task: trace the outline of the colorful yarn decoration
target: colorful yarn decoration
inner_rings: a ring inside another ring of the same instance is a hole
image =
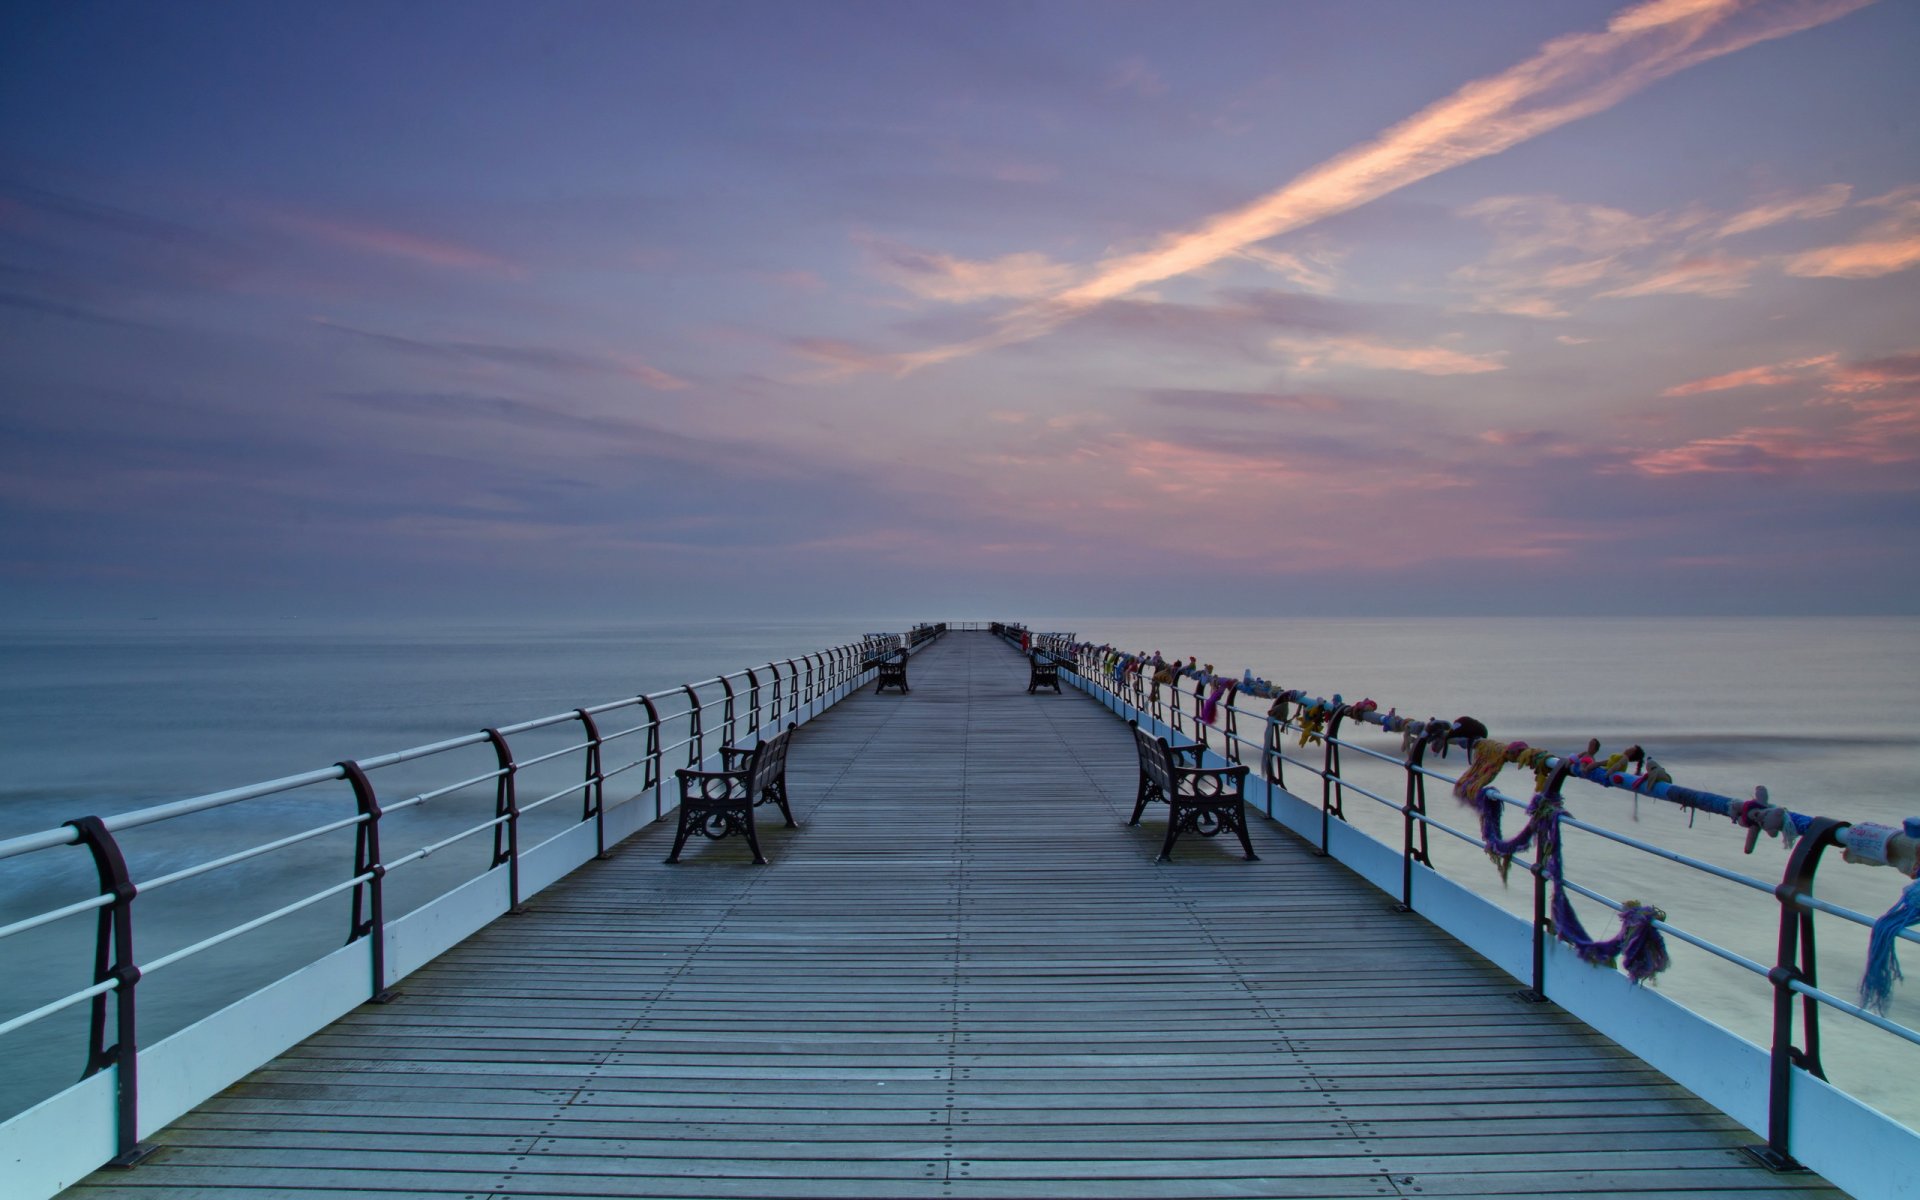
[[[1920,880],[1905,887],[1894,905],[1874,923],[1870,937],[1867,963],[1860,986],[1860,1006],[1881,1016],[1886,1016],[1891,999],[1893,984],[1904,979],[1896,954],[1900,931],[1920,923]]]
[[[1486,848],[1506,878],[1506,865],[1531,835],[1536,849],[1536,864],[1550,885],[1550,915],[1556,937],[1571,946],[1582,960],[1590,964],[1623,969],[1635,987],[1668,968],[1671,960],[1655,922],[1665,920],[1665,911],[1632,899],[1623,903],[1620,932],[1610,939],[1597,942],[1585,929],[1575,912],[1563,882],[1564,863],[1559,823],[1565,807],[1558,797],[1539,794],[1528,806],[1528,825],[1513,838],[1487,843]],[[1497,805],[1498,798],[1486,797]]]
[[[1212,684],[1200,712],[1200,720],[1205,723],[1211,725],[1215,722],[1219,700],[1225,693],[1229,685],[1225,681],[1215,680]]]

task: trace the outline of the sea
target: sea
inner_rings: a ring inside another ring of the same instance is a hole
[[[1607,752],[1638,743],[1684,784],[1742,798],[1764,785],[1773,803],[1811,814],[1898,825],[1920,809],[1920,618],[1144,618],[916,613],[813,620],[555,622],[52,620],[0,625],[0,839],[312,770],[712,677],[926,621],[1006,619],[1131,651],[1161,654],[1423,717],[1477,716],[1499,738],[1575,752],[1597,737]],[[1618,834],[1750,876],[1761,886],[1738,885],[1577,831],[1566,840],[1567,876],[1607,896],[1659,904],[1673,923],[1764,966],[1772,963],[1780,913],[1770,890],[1787,860],[1783,845],[1765,838],[1748,855],[1743,834],[1726,820],[1583,784],[1568,785],[1569,812]],[[136,901],[139,956],[144,963],[341,880],[353,861],[352,831],[339,830],[145,894]],[[142,1042],[157,1040],[341,943],[347,928],[343,895],[154,972],[140,983]],[[147,880],[352,815],[343,784],[267,798],[127,832],[122,839],[135,878]],[[1824,1067],[1834,1083],[1911,1126],[1920,1126],[1920,1048],[1831,1011],[1821,1025]],[[0,942],[0,1022],[90,983],[95,917],[83,913]],[[0,1120],[71,1083],[86,1065],[86,1004],[0,1038]],[[1771,994],[1765,979],[1673,939],[1673,964],[1652,986],[1756,1042],[1767,1042]],[[70,847],[0,861],[0,925],[88,896],[96,885],[87,853]],[[492,816],[489,783],[415,807],[389,823],[387,852],[444,840]],[[492,842],[483,832],[390,877],[391,916],[486,868]],[[1818,895],[1873,918],[1889,908],[1907,881],[1887,868],[1846,862],[1832,849],[1818,874]],[[1516,912],[1531,911],[1529,878],[1518,869],[1507,884],[1477,847],[1436,834],[1439,867]],[[557,794],[526,826],[531,841],[579,819],[577,755],[522,775],[521,800]],[[1856,994],[1866,931],[1820,917],[1820,984],[1845,998]],[[1346,798],[1347,819],[1397,847],[1399,812],[1356,791]],[[400,767],[380,779],[383,800],[448,781],[449,763]],[[1349,755],[1348,773],[1358,786],[1397,803],[1403,775]],[[1920,1028],[1920,977],[1897,989],[1890,1016]],[[1435,788],[1428,804],[1437,818],[1465,832],[1475,828],[1468,810]],[[522,761],[579,734],[573,725],[515,741]],[[478,746],[451,756],[469,776],[492,767],[492,753]],[[1611,930],[1611,913],[1577,899],[1591,933]],[[1297,792],[1317,800],[1318,782],[1296,767],[1287,776]],[[1398,737],[1359,733],[1360,741],[1397,756]],[[1511,767],[1501,788],[1524,798],[1530,779]],[[1904,956],[1919,977],[1920,951],[1908,943]]]

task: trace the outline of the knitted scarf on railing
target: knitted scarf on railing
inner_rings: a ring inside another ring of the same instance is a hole
[[[1212,684],[1200,710],[1200,721],[1210,725],[1215,722],[1219,702],[1229,686],[1226,681],[1216,679]]]
[[[1527,824],[1511,837],[1501,837],[1500,810],[1506,806],[1482,784],[1470,802],[1480,815],[1483,846],[1506,881],[1513,856],[1531,841],[1535,848],[1535,860],[1550,887],[1550,917],[1556,937],[1571,946],[1583,961],[1597,965],[1622,967],[1635,986],[1671,965],[1664,941],[1654,922],[1666,919],[1663,910],[1630,899],[1623,904],[1620,932],[1612,938],[1600,942],[1587,933],[1574,910],[1564,884],[1560,823],[1565,808],[1560,798],[1538,792],[1527,807]],[[1489,780],[1511,748],[1483,741],[1475,750],[1475,764]],[[1491,745],[1487,758],[1495,760],[1490,772],[1479,750]]]
[[[1920,923],[1920,880],[1906,887],[1892,908],[1874,923],[1870,939],[1867,964],[1860,988],[1860,1005],[1882,1016],[1886,1015],[1894,983],[1904,978],[1896,956],[1899,931]]]

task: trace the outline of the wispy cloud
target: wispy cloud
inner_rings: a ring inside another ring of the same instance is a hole
[[[1111,92],[1122,92],[1149,99],[1167,94],[1168,86],[1158,72],[1142,57],[1134,56],[1115,64],[1108,74],[1105,88]]]
[[[556,347],[464,340],[419,338],[363,329],[316,317],[315,324],[334,333],[422,357],[564,374],[616,376],[634,380],[654,390],[679,390],[690,386],[689,382],[623,352],[594,353]]]
[[[1660,79],[1717,57],[1831,21],[1864,6],[1871,0],[1798,0],[1793,4],[1723,0],[1652,0],[1621,10],[1603,31],[1568,35],[1550,41],[1529,59],[1494,75],[1473,81],[1372,139],[1336,156],[1250,204],[1164,236],[1150,249],[1108,258],[1085,280],[1007,315],[987,337],[905,356],[901,366],[909,370],[1047,334],[1077,313],[1163,280],[1194,272],[1269,239],[1361,205],[1459,165],[1493,155],[1574,121],[1607,109]]]
[[[1768,387],[1804,381],[1809,372],[1832,367],[1838,355],[1829,354],[1820,356],[1742,369],[1686,382],[1666,389],[1661,395],[1669,397],[1681,397],[1749,387]]]
[[[1785,267],[1789,274],[1806,277],[1873,278],[1920,266],[1920,186],[1905,188],[1861,203],[1890,210],[1890,216],[1871,225],[1849,242],[1811,250],[1793,257]]]
[[[1717,244],[1723,239],[1796,220],[1815,220],[1844,210],[1852,189],[1846,184],[1832,184],[1803,195],[1772,198],[1727,216],[1698,206],[1644,216],[1604,205],[1582,204],[1550,195],[1511,195],[1490,197],[1461,209],[1460,215],[1483,222],[1494,234],[1495,244],[1485,260],[1453,272],[1454,282],[1473,292],[1473,309],[1550,319],[1569,316],[1566,294],[1583,292],[1612,299],[1665,295],[1731,296],[1745,289],[1754,273],[1781,259],[1732,254]]]
[[[1341,336],[1312,339],[1290,338],[1275,339],[1273,346],[1291,354],[1296,367],[1302,370],[1319,371],[1338,366],[1406,372],[1440,376],[1488,373],[1505,369],[1504,351],[1482,354],[1474,354],[1439,345],[1394,344],[1357,336]]]
[[[1837,182],[1803,196],[1779,198],[1755,206],[1729,217],[1717,230],[1717,236],[1727,237],[1767,227],[1791,220],[1813,220],[1832,215],[1846,206],[1851,194],[1850,185]]]
[[[878,273],[886,281],[924,299],[953,303],[966,303],[995,298],[1025,299],[1042,295],[1067,284],[1076,273],[1076,269],[1035,252],[1016,253],[990,260],[967,260],[948,255],[917,250],[882,238],[864,237],[860,239],[877,266]]]
[[[444,238],[365,221],[299,211],[283,207],[260,207],[261,218],[268,224],[283,231],[320,241],[338,248],[445,269],[483,272],[514,276],[524,273],[519,266],[497,255]]]
[[[1777,423],[1692,439],[1676,446],[1636,452],[1627,456],[1631,467],[1649,475],[1718,474],[1779,474],[1819,464],[1902,465],[1920,461],[1920,352],[1849,363],[1833,353],[1733,371],[1677,385],[1662,394],[1675,398],[1747,388],[1798,386],[1808,393],[1793,407],[1772,406],[1767,413],[1783,422],[1798,419],[1800,424]]]
[[[1721,254],[1702,254],[1682,257],[1664,264],[1642,279],[1598,294],[1604,298],[1623,298],[1665,294],[1695,295],[1724,297],[1744,289],[1752,272],[1761,265],[1758,260]]]

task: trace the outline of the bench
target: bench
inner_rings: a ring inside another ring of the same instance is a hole
[[[877,669],[876,694],[890,687],[897,687],[903,694],[910,691],[907,681],[907,656],[903,650],[894,657],[880,660],[873,664]]]
[[[1148,735],[1135,720],[1129,722],[1138,753],[1140,774],[1136,804],[1129,826],[1138,825],[1148,802],[1165,802],[1169,807],[1167,834],[1156,862],[1169,861],[1176,836],[1186,831],[1210,838],[1230,831],[1237,835],[1248,860],[1257,860],[1247,830],[1244,802],[1244,784],[1250,769],[1243,765],[1218,768],[1201,766],[1205,749],[1202,745],[1173,747],[1163,738]]]
[[[744,835],[756,864],[766,864],[755,831],[754,808],[767,804],[777,804],[789,827],[796,827],[787,799],[785,771],[789,742],[798,725],[791,723],[784,730],[750,748],[722,747],[722,770],[708,771],[684,768],[676,771],[680,787],[679,824],[667,863],[677,863],[688,837],[696,833],[715,840],[736,834]]]
[[[1059,664],[1057,660],[1044,652],[1038,652],[1030,656],[1030,677],[1027,689],[1028,694],[1033,694],[1041,687],[1051,687],[1056,693],[1060,693],[1061,687],[1058,676]]]

